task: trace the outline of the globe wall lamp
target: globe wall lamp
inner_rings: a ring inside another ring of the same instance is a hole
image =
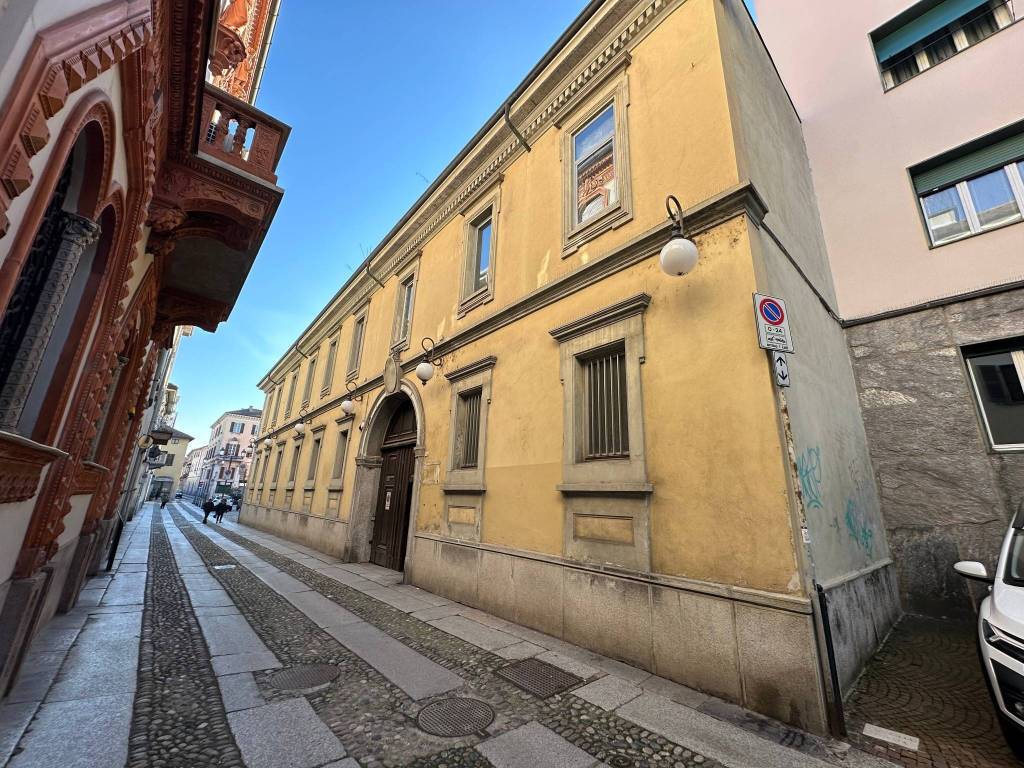
[[[660,267],[666,274],[674,276],[685,276],[697,265],[699,258],[699,253],[695,243],[684,236],[682,208],[676,196],[670,195],[666,198],[666,208],[669,217],[673,222],[669,241],[662,248],[660,254]]]
[[[424,355],[423,360],[419,363],[415,369],[415,375],[421,382],[421,384],[425,386],[433,376],[436,368],[443,368],[443,358],[434,354],[435,346],[434,340],[430,337],[424,337],[421,341],[421,346],[424,351]]]
[[[272,439],[268,437],[268,438],[264,439],[262,445],[266,448],[268,449],[272,447],[273,443]]]
[[[357,393],[357,389],[350,380],[346,384],[347,395],[342,401],[340,405],[341,410],[347,415],[352,415],[355,409],[354,401],[362,401],[363,397]]]
[[[306,429],[307,424],[311,422],[311,418],[308,418],[308,408],[302,407],[299,412],[300,419],[293,425],[293,429],[297,436],[303,435]]]

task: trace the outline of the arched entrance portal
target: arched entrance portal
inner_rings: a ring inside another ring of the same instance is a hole
[[[371,542],[370,561],[378,565],[395,570],[403,570],[412,504],[415,462],[414,450],[417,437],[415,410],[411,401],[403,395],[399,395],[401,399],[391,416],[381,444],[381,466]]]

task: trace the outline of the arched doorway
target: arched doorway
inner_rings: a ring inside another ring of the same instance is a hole
[[[406,551],[414,488],[415,448],[417,437],[417,422],[412,400],[401,394],[384,433],[380,449],[381,465],[371,543],[370,562],[395,570],[403,570]]]

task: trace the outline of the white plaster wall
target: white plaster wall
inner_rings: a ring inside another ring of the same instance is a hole
[[[107,0],[9,0],[6,9],[0,11],[0,105],[4,102],[37,33],[63,20],[102,4]]]
[[[883,92],[869,33],[910,6],[908,0],[862,0],[840,3],[811,0],[757,0],[758,25],[801,116],[842,315],[849,320],[1024,278],[1024,225],[1017,224],[931,250],[906,168],[1024,118],[1024,87],[1020,87],[1020,73],[1024,71],[1024,24],[1015,24],[893,89]]]
[[[35,195],[41,194],[38,181],[46,168],[68,116],[82,98],[92,91],[101,90],[109,95],[115,118],[115,133],[116,138],[111,180],[118,182],[128,192],[127,165],[123,138],[122,97],[119,67],[113,67],[71,95],[62,109],[46,122],[52,138],[41,151],[31,158],[30,165],[34,180],[28,190],[13,200],[7,214],[11,224],[9,231],[0,241],[0,264],[5,260],[16,237],[21,220]]]
[[[65,517],[63,521],[65,529],[58,538],[58,546],[62,548],[76,542],[79,536],[92,498],[92,494],[72,496],[69,501],[71,510]]]
[[[0,518],[3,522],[3,534],[0,538],[0,583],[6,582],[10,578],[24,539],[31,517],[36,498],[34,495],[31,499],[14,503],[0,504]],[[47,470],[43,470],[40,485],[45,482]]]

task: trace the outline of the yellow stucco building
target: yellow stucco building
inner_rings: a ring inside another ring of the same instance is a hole
[[[241,521],[350,560],[373,562],[405,572],[408,582],[810,729],[824,732],[839,697],[895,616],[895,591],[842,328],[829,313],[833,292],[799,121],[741,0],[608,0],[591,4],[320,313],[259,385],[267,394],[257,459]],[[758,346],[752,302],[755,291],[785,298],[796,343],[790,390],[776,390],[769,355]],[[667,195],[676,195],[684,208],[686,233],[699,247],[699,265],[684,278],[664,274],[657,254],[670,236]],[[414,376],[426,340],[436,372],[425,385]],[[858,611],[857,628],[822,620],[822,595],[842,619]]]

